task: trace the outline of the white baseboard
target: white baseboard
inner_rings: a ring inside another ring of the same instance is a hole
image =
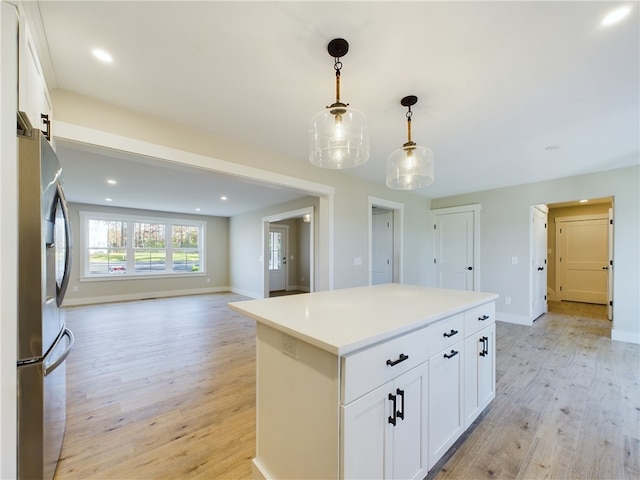
[[[289,285],[286,290],[289,291],[295,290],[304,292],[309,293],[310,291],[310,287],[308,286],[293,285]]]
[[[622,331],[618,329],[613,328],[611,331],[611,339],[617,341],[625,342],[629,343],[640,344],[640,335],[638,332],[634,332]]]
[[[214,287],[199,289],[175,290],[151,292],[141,292],[129,294],[92,297],[87,297],[71,299],[65,299],[62,306],[73,306],[90,305],[104,303],[110,303],[141,300],[157,298],[162,298],[182,296],[202,294],[226,292],[232,291],[230,287]]]
[[[262,293],[247,291],[249,290],[239,289],[234,287],[230,287],[229,290],[230,291],[237,294],[253,298],[254,299],[263,298],[263,294]]]
[[[501,312],[496,312],[496,320],[514,324],[524,325],[527,326],[531,326],[533,323],[532,319],[526,316],[510,314]]]

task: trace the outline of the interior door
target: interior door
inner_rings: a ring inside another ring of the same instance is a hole
[[[435,271],[436,287],[464,290],[474,290],[474,215],[473,210],[448,213],[436,214],[434,227],[435,241]]]
[[[607,290],[607,315],[609,320],[613,320],[613,264],[614,266],[613,257],[613,209],[609,207],[608,214],[609,223],[608,228],[608,255],[609,263],[607,271],[607,283],[608,281]]]
[[[547,311],[547,298],[546,294],[547,286],[547,211],[535,206],[532,209],[532,304],[532,319],[536,319]]]
[[[607,217],[595,219],[570,221],[558,221],[556,225],[556,240],[559,246],[557,249],[559,253],[557,270],[560,278],[560,294],[562,300],[599,304],[607,304],[609,256],[608,242],[609,224]]]
[[[280,226],[271,225],[269,232],[269,291],[274,291],[285,290],[286,288],[287,229]]]
[[[375,285],[393,282],[393,254],[394,250],[393,239],[393,212],[389,211],[383,212],[373,212],[372,217],[372,284]]]

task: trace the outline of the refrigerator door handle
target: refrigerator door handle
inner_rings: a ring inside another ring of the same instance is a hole
[[[67,347],[63,353],[50,365],[44,368],[44,375],[45,377],[51,373],[59,366],[65,361],[74,345],[75,339],[73,334],[70,330],[65,328],[63,333],[58,340],[52,349],[52,352],[59,342],[66,336],[69,338],[69,343]]]
[[[62,211],[64,221],[65,239],[66,246],[65,251],[65,263],[63,275],[59,286],[57,286],[57,305],[61,307],[71,275],[71,261],[72,239],[70,217],[65,196],[61,185],[58,182],[57,187],[58,203]]]

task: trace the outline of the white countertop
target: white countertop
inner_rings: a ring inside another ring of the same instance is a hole
[[[334,354],[341,356],[421,327],[440,319],[497,299],[497,294],[489,293],[431,288],[396,284],[381,285],[343,289],[229,303],[229,307],[260,322]]]

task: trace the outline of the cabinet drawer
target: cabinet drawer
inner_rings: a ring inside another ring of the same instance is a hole
[[[432,355],[449,347],[459,341],[463,338],[463,324],[464,326],[463,314],[461,313],[441,320],[427,327],[428,331],[428,345],[429,355]]]
[[[427,360],[428,356],[427,343],[427,328],[422,328],[344,357],[342,359],[342,377],[341,400],[343,404],[347,404],[383,384]]]
[[[479,306],[464,312],[464,320],[465,336],[467,337],[475,333],[481,329],[491,324],[495,323],[495,302],[491,302]]]

